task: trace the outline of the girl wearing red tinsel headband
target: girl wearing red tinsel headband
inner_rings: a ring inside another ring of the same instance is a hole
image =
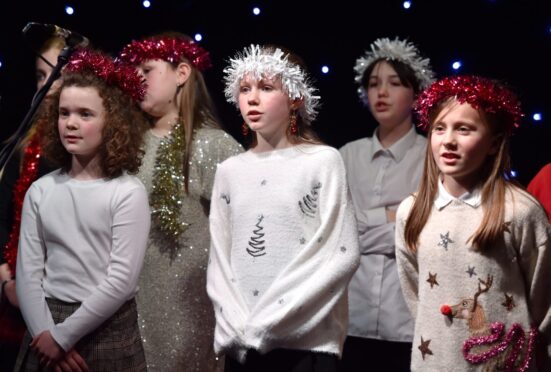
[[[0,346],[0,370],[12,370],[20,343],[25,331],[25,326],[18,307],[15,285],[15,271],[23,200],[26,192],[32,182],[53,170],[47,163],[42,155],[40,141],[43,136],[44,121],[39,112],[29,131],[24,136],[19,147],[10,160],[6,164],[0,177],[0,284]],[[51,37],[44,42],[38,50],[35,66],[36,75],[37,91],[43,86],[51,73],[59,55],[65,44],[63,38]],[[59,79],[50,90],[50,94],[46,96],[46,101],[55,90]],[[16,141],[15,134],[8,141]]]
[[[549,277],[551,273],[551,227],[542,208],[536,200],[507,177],[509,170],[509,137],[522,118],[520,103],[514,94],[498,82],[475,76],[457,76],[443,79],[435,83],[420,95],[417,105],[421,126],[428,131],[428,143],[423,174],[419,191],[402,202],[397,212],[396,235],[396,251],[400,279],[405,299],[415,319],[415,327],[411,366],[413,371],[480,370],[532,371],[536,366],[549,371],[551,329],[551,297],[549,289]],[[536,349],[542,353],[536,361]]]
[[[149,230],[150,218],[146,191],[137,177],[130,175],[137,172],[142,156],[141,144],[146,121],[138,105],[145,91],[140,78],[133,69],[116,66],[108,56],[88,50],[81,50],[73,54],[62,74],[63,81],[59,90],[54,93],[47,107],[47,125],[45,129],[44,154],[59,169],[46,175],[33,183],[26,194],[23,207],[17,267],[17,294],[28,331],[24,337],[16,365],[15,371],[34,371],[44,368],[76,369],[77,365],[84,370],[133,371],[146,371],[145,357],[138,328],[135,295]]]
[[[208,52],[184,34],[169,33],[129,43],[119,54],[120,61],[137,68],[147,83],[147,92],[141,107],[152,118],[152,125],[145,137],[145,155],[143,164],[138,175],[148,190],[152,214],[152,229],[140,279],[140,293],[137,299],[140,322],[148,366],[151,370],[168,371],[207,371],[221,370],[224,363],[215,356],[212,345],[214,324],[213,311],[205,289],[209,242],[208,225],[208,213],[214,176],[217,164],[229,157],[243,151],[241,146],[221,128],[202,74],[211,64]]]

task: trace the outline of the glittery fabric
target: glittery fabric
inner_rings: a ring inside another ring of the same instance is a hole
[[[505,325],[500,322],[491,323],[491,335],[472,337],[465,341],[463,351],[465,359],[471,363],[476,364],[484,363],[496,357],[500,354],[505,353],[505,370],[523,372],[529,368],[531,360],[535,352],[534,345],[537,335],[537,329],[533,327],[530,330],[527,343],[525,332],[520,324],[516,323],[512,324],[510,329],[504,337],[503,336]],[[489,349],[483,352],[476,354],[471,352],[472,348],[481,345],[492,345]],[[522,362],[518,359],[523,349],[525,349],[524,359]]]
[[[21,174],[15,184],[13,193],[14,209],[14,219],[7,243],[4,249],[4,257],[10,268],[11,271],[15,276],[17,253],[19,238],[19,234],[21,222],[21,216],[23,203],[26,192],[32,183],[37,179],[38,175],[39,162],[41,155],[41,149],[39,143],[39,139],[36,134],[31,139],[25,150],[22,162]]]
[[[213,346],[214,316],[212,306],[206,292],[206,272],[210,239],[208,224],[208,207],[217,164],[228,157],[243,152],[242,147],[226,133],[219,129],[205,129],[196,130],[192,148],[189,178],[189,195],[182,194],[181,220],[190,224],[181,237],[182,248],[171,258],[171,250],[162,232],[153,224],[142,270],[137,298],[140,329],[144,344],[149,371],[223,371],[223,363],[215,357]],[[157,150],[162,139],[148,132],[145,137],[146,151],[140,171],[138,175],[150,193],[151,190]]]

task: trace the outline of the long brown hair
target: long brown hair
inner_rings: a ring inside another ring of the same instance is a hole
[[[489,113],[479,109],[478,111],[483,122],[490,128],[497,144],[497,153],[488,156],[480,171],[481,205],[484,215],[478,228],[469,240],[475,250],[487,249],[496,243],[502,236],[504,232],[505,200],[508,187],[516,187],[515,183],[505,177],[510,172],[509,139],[506,126],[502,124],[505,119],[503,113]],[[428,139],[423,173],[418,193],[414,197],[414,202],[406,221],[405,232],[406,245],[413,251],[417,250],[419,237],[429,218],[437,192],[440,171],[435,161],[431,148],[432,129],[436,118],[442,110],[457,102],[453,97],[443,101],[433,109],[429,116]]]

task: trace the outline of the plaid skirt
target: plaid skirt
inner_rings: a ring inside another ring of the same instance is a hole
[[[81,339],[74,348],[82,357],[88,366],[90,371],[147,371],[144,352],[137,321],[136,301],[133,299],[128,301],[111,317],[92,332]],[[47,369],[40,366],[39,360],[29,347],[32,338],[27,330],[22,342],[17,359],[14,372],[23,371],[46,371]],[[80,307],[80,303],[67,303],[59,300],[47,298],[46,300],[55,323],[62,322]]]

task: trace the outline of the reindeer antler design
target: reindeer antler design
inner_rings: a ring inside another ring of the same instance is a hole
[[[475,294],[473,300],[473,305],[471,311],[475,310],[477,306],[477,300],[479,295],[488,291],[492,285],[493,281],[493,276],[492,276],[488,274],[486,282],[481,279],[479,279],[478,290]],[[484,290],[481,286],[481,284],[485,285],[485,286]]]

